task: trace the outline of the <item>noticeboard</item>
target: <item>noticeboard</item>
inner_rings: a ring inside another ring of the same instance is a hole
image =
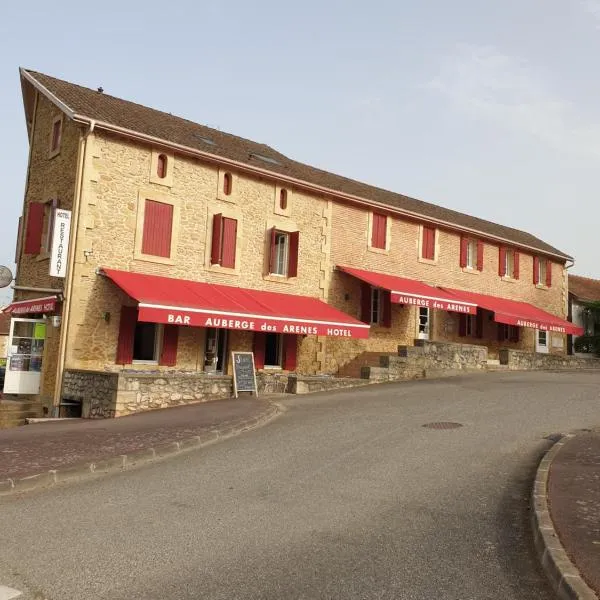
[[[252,352],[232,352],[232,358],[234,381],[234,389],[235,397],[238,398],[238,392],[251,392],[257,395],[257,388],[254,361],[254,357]]]

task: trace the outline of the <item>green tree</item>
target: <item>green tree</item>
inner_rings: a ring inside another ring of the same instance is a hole
[[[576,352],[592,353],[600,357],[600,301],[593,301],[585,304],[583,311],[584,333],[585,334],[575,339],[574,347]]]

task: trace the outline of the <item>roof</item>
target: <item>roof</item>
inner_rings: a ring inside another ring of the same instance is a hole
[[[571,294],[582,300],[589,301],[600,301],[600,280],[580,276],[569,274],[568,279],[568,289]]]
[[[97,121],[97,127],[109,125],[163,141],[167,144],[183,146],[199,153],[204,153],[233,161],[245,166],[261,169],[282,177],[291,178],[367,202],[374,202],[415,217],[433,221],[446,226],[475,232],[565,259],[571,259],[568,255],[527,232],[501,225],[338,175],[293,160],[268,146],[198,124],[188,120],[30,70],[21,70],[22,75],[72,116]]]

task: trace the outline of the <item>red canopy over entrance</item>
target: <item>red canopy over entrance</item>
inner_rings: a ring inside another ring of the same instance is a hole
[[[181,325],[282,333],[359,338],[368,338],[369,326],[325,303],[316,298],[262,291],[107,269],[102,272],[139,303],[138,319],[142,321]]]
[[[13,302],[3,309],[2,312],[17,316],[26,314],[47,313],[51,313],[55,311],[57,302],[57,295],[33,299]]]
[[[460,292],[449,293],[441,288],[434,287],[418,281],[381,273],[372,272],[344,266],[337,266],[337,269],[363,281],[374,287],[381,288],[390,291],[391,301],[395,303],[413,305],[469,314],[476,314],[477,303],[462,296]]]
[[[572,323],[525,302],[512,300],[481,294],[450,289],[445,289],[446,292],[461,298],[466,298],[483,308],[493,312],[495,322],[522,327],[528,327],[546,331],[552,331],[566,334],[583,335],[583,329]]]

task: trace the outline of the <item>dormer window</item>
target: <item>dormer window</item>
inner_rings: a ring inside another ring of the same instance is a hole
[[[160,154],[157,159],[157,175],[160,179],[164,179],[167,175],[168,161],[168,157],[164,154]]]

